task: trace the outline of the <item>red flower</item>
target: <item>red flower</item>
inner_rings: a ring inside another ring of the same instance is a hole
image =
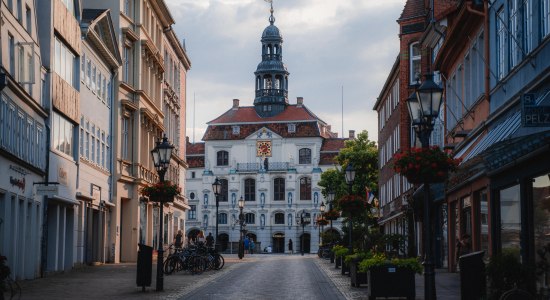
[[[406,177],[412,183],[433,182],[441,182],[446,180],[448,173],[456,170],[461,161],[460,159],[453,159],[450,154],[442,150],[436,146],[432,146],[428,148],[412,148],[405,152],[397,153],[393,158],[393,167],[396,172]]]

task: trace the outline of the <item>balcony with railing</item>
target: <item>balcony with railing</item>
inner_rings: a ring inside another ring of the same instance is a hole
[[[280,89],[258,89],[260,90],[256,90],[256,97],[269,96],[274,96],[278,97],[283,96],[284,98],[288,98],[288,93],[286,90]]]
[[[239,172],[269,172],[286,171],[288,170],[290,166],[289,162],[269,162],[267,166],[267,171],[264,164],[262,163],[237,163],[237,166],[236,171]]]

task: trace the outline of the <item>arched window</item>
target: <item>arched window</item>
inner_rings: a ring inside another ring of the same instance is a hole
[[[421,50],[419,41],[414,43],[410,44],[409,54],[410,64],[410,84],[415,84],[419,82],[420,82],[421,68]]]
[[[269,45],[267,47],[267,53],[269,56],[272,52],[271,47],[273,46]]]
[[[245,179],[244,186],[245,184],[245,189],[244,195],[245,193],[245,201],[255,201],[255,180],[250,178],[249,179]]]
[[[278,54],[278,45],[275,45],[274,48],[274,54]]]
[[[275,79],[274,89],[280,89],[281,87],[281,79],[278,75]]]
[[[218,224],[227,224],[227,214],[225,213],[219,213],[218,218]]]
[[[274,193],[273,197],[274,201],[284,201],[285,199],[285,179],[283,178],[275,178],[274,181]]]
[[[299,164],[311,164],[311,149],[307,148],[303,148],[299,150]]]
[[[217,154],[217,166],[226,166],[228,165],[229,157],[229,153],[226,151],[218,151]]]
[[[256,89],[259,90],[261,85],[261,79],[258,75],[256,85]]]
[[[252,213],[246,213],[245,216],[245,220],[246,224],[255,224],[255,215]]]
[[[283,224],[283,226],[285,222],[284,217],[284,213],[276,213],[274,217],[274,224]]]
[[[300,200],[311,200],[311,179],[308,177],[302,177],[300,180]]]
[[[268,77],[264,78],[264,89],[272,89],[272,81],[271,77]]]
[[[219,196],[219,201],[222,202],[228,202],[228,180],[226,179],[220,179],[221,187],[221,192]]]

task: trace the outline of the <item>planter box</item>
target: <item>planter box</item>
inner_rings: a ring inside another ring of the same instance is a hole
[[[330,254],[330,263],[334,263],[335,259],[334,253],[331,251]]]
[[[367,284],[368,273],[358,272],[359,269],[358,264],[359,266],[359,262],[358,260],[354,260],[350,265],[350,272],[351,286],[354,287],[360,287],[361,284]]]
[[[410,300],[414,300],[416,295],[415,286],[415,272],[409,269],[399,268],[392,265],[386,265],[388,266],[372,268],[368,271],[368,292],[369,300],[373,300],[377,297],[405,297]]]
[[[349,264],[345,263],[345,259],[343,255],[341,258],[340,256],[341,264],[341,275],[344,275],[349,274],[350,268],[349,269]]]
[[[335,260],[335,268],[339,268],[341,265],[341,261],[342,263],[341,257],[336,257]]]

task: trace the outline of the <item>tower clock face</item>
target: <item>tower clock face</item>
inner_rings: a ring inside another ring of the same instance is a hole
[[[271,145],[271,141],[257,141],[257,156],[266,156],[271,157],[271,152],[272,148]]]

